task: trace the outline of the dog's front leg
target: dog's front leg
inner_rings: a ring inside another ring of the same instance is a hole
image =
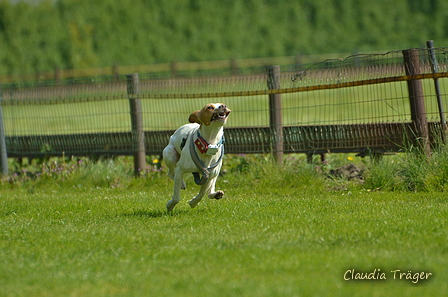
[[[218,177],[215,177],[208,181],[206,184],[202,185],[198,194],[198,195],[189,201],[189,205],[193,208],[197,206],[202,199],[207,192],[210,199],[220,199],[224,196],[224,192],[220,190],[215,192],[215,186],[217,178]]]
[[[189,204],[191,207],[192,208],[196,207],[202,199],[205,194],[206,194],[210,187],[210,182],[211,181],[207,182],[203,185],[202,185],[198,194],[198,195],[193,198],[189,201]]]
[[[178,167],[175,168],[174,179],[174,187],[172,199],[168,201],[166,206],[169,213],[170,212],[171,212],[175,206],[179,203],[180,199],[180,191],[182,187],[183,183],[183,174],[182,170]]]
[[[208,196],[208,198],[213,199],[220,199],[224,196],[224,192],[220,190],[219,190],[215,192],[215,186],[217,179],[217,177],[216,177],[211,181],[210,190]]]

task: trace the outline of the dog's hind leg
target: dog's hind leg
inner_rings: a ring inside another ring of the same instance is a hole
[[[174,170],[176,165],[180,158],[180,154],[178,153],[173,145],[170,144],[164,148],[163,153],[163,161],[168,168],[169,169],[168,176],[172,179],[174,180]]]
[[[180,155],[176,150],[174,146],[170,144],[163,151],[163,158],[164,162],[168,168],[168,175],[173,181],[174,179],[175,173],[175,169],[176,165],[180,158]],[[186,185],[183,179],[182,178],[181,189],[185,190],[186,189]]]
[[[174,175],[174,189],[172,199],[168,201],[166,205],[168,212],[171,212],[175,206],[179,203],[180,199],[180,192],[183,182],[184,184],[183,177],[183,172],[177,167],[176,167]]]

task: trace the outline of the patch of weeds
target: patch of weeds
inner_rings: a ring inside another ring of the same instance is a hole
[[[66,186],[78,189],[87,188],[122,188],[134,183],[133,161],[131,157],[123,157],[98,159],[82,158],[62,158],[35,159],[30,162],[21,163],[14,161],[10,161],[10,167],[14,168],[14,172],[2,180],[3,185],[11,187],[26,187],[34,190],[35,188],[53,186],[57,186],[61,187]],[[160,164],[158,159],[155,158],[148,162],[144,170],[140,174],[143,178],[148,177],[150,178],[164,174],[164,167]]]
[[[363,188],[364,188],[370,191],[386,190],[390,191],[401,190],[403,189],[402,181],[400,177],[400,171],[398,168],[400,165],[400,161],[390,157],[381,159],[380,161],[372,161],[369,165],[367,169],[364,174],[364,181]]]

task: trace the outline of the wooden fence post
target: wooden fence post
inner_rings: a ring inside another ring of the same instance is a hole
[[[177,62],[173,61],[171,61],[170,66],[171,75],[172,77],[176,77],[178,72],[178,67]]]
[[[61,71],[59,67],[57,65],[54,69],[54,77],[55,85],[60,85],[61,79]]]
[[[284,149],[283,138],[282,113],[281,94],[269,94],[269,102],[270,122],[270,126],[271,132],[273,136],[273,152],[276,163],[280,165],[283,161],[283,153]],[[267,82],[269,90],[276,90],[280,89],[280,66],[267,66],[268,78]]]
[[[118,63],[114,63],[112,67],[112,71],[113,79],[117,81],[119,80],[119,67]]]
[[[131,128],[133,144],[134,156],[134,173],[137,177],[141,175],[141,171],[145,169],[146,164],[145,155],[145,137],[143,127],[142,107],[141,100],[137,98],[140,93],[139,77],[137,73],[126,75],[127,79],[127,90],[129,98],[131,121]]]
[[[443,102],[440,89],[438,78],[434,78],[434,85],[436,93],[437,100],[441,127],[441,133],[440,135],[442,143],[446,143],[445,142],[446,122],[444,113]],[[428,53],[432,71],[434,74],[439,72],[439,68],[437,59],[436,54],[434,48],[434,44],[433,40],[428,40],[427,43]]]
[[[231,59],[230,62],[230,64],[231,74],[235,76],[238,75],[238,71],[239,72],[237,63],[235,59]]]
[[[9,175],[8,166],[7,150],[6,145],[6,137],[5,133],[3,117],[2,107],[0,104],[0,155],[1,171],[3,176]],[[2,90],[0,86],[0,101],[2,101]]]
[[[429,156],[430,152],[429,136],[428,131],[427,117],[424,102],[424,94],[421,80],[414,80],[416,79],[407,81],[410,103],[412,125],[414,130],[412,131],[416,140],[416,144],[420,147],[425,154]],[[416,75],[420,74],[420,67],[419,50],[417,49],[402,50],[404,58],[404,63],[406,75]]]

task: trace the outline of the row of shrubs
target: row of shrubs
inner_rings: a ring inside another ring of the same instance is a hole
[[[350,154],[328,154],[326,162],[315,159],[315,163],[308,163],[304,155],[287,155],[282,165],[275,164],[269,155],[226,155],[218,186],[223,183],[236,187],[254,187],[271,188],[294,187],[301,190],[320,191],[351,191],[357,189],[372,191],[408,191],[415,192],[446,191],[448,187],[448,153],[443,146],[428,156],[418,151],[412,151],[384,157],[380,159],[360,158]],[[111,159],[94,160],[87,158],[66,158],[33,159],[30,163],[11,159],[9,165],[12,173],[2,179],[2,186],[13,189],[19,188],[33,190],[37,188],[57,187],[71,189],[150,187],[156,184],[165,187],[171,186],[166,169],[157,157],[147,157],[147,167],[141,173],[141,178],[134,178],[133,163],[132,157],[119,157]]]

